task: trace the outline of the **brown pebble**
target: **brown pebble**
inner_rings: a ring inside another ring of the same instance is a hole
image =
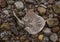
[[[52,32],[56,32],[54,33],[59,32],[60,27],[59,29],[59,27],[53,27],[52,30]]]
[[[0,7],[3,7],[1,8],[6,7],[7,3],[6,0],[0,0]]]
[[[42,16],[45,12],[46,14],[46,9],[43,7],[38,7],[39,14],[40,12]]]

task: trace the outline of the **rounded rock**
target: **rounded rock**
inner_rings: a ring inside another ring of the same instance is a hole
[[[56,42],[58,39],[58,35],[55,33],[54,33],[50,36],[50,40],[54,42]]]
[[[43,32],[45,35],[50,35],[52,33],[50,28],[45,28],[44,27]]]
[[[48,18],[46,22],[47,22],[48,26],[51,27],[58,25],[58,19],[56,18]]]
[[[38,9],[39,13],[43,14],[46,13],[46,9],[43,7],[38,7]]]
[[[60,28],[58,27],[53,27],[52,30],[52,32],[56,32],[54,33],[59,32]]]
[[[19,1],[15,2],[15,5],[17,9],[23,9],[24,7],[24,5],[22,1]]]

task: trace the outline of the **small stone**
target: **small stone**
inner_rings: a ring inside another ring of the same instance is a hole
[[[15,2],[15,5],[17,9],[23,9],[24,7],[23,2],[22,1],[19,1]]]
[[[8,5],[9,4],[13,4],[14,2],[14,0],[7,0]]]
[[[58,27],[53,27],[52,30],[52,32],[56,32],[54,33],[59,32],[60,28]]]
[[[44,37],[43,41],[41,42],[49,42],[49,38],[48,37]]]
[[[50,35],[52,33],[50,28],[45,28],[44,27],[43,32],[45,35]]]
[[[8,35],[8,32],[6,31],[4,31],[0,33],[0,37],[3,38],[3,37]]]
[[[6,0],[0,0],[0,7],[3,7],[1,8],[6,7],[7,3]]]
[[[41,3],[46,3],[47,0],[41,0]]]
[[[55,33],[54,33],[50,36],[50,40],[54,42],[56,42],[58,39],[58,35]]]
[[[9,10],[3,10],[3,14],[4,12],[7,16],[11,16],[9,14]]]
[[[4,38],[1,39],[3,40],[8,40],[8,37],[4,37]]]
[[[38,7],[39,14],[40,12],[42,16],[45,12],[46,14],[46,9],[43,7]]]
[[[58,25],[58,19],[56,18],[48,18],[46,22],[47,22],[48,26],[51,27]]]
[[[55,3],[56,5],[60,5],[60,1],[56,1]]]
[[[10,24],[8,23],[3,23],[0,28],[10,29],[8,28],[10,28]]]
[[[55,0],[48,0],[48,3],[52,3],[50,4],[54,3]]]
[[[53,5],[53,8],[54,12],[60,14],[60,5]]]
[[[16,27],[14,26],[12,27],[10,28],[12,29],[10,29],[13,34],[18,35],[18,31]]]
[[[27,40],[27,39],[26,35],[24,35],[20,37],[20,41],[23,42],[26,40]]]
[[[20,11],[18,12],[18,16],[22,17],[22,16],[26,15],[22,12]]]
[[[60,30],[58,33],[58,37],[60,38]]]
[[[60,42],[60,38],[57,40]]]
[[[35,1],[33,0],[25,0],[26,2],[33,3]]]
[[[44,35],[42,34],[41,33],[38,37],[38,38],[41,42],[44,38]]]

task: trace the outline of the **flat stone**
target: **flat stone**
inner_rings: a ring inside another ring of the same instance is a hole
[[[17,9],[23,9],[24,7],[24,5],[22,1],[18,1],[14,3]]]
[[[38,16],[35,12],[34,14],[33,10],[29,10],[28,12],[27,10],[25,17],[22,19],[25,23],[26,28],[24,29],[27,31],[31,34],[36,34],[40,32],[43,28],[45,24],[45,20],[40,16]]]
[[[51,27],[58,25],[58,23],[59,23],[57,18],[48,18],[46,22],[47,22],[48,26]]]
[[[50,36],[50,40],[54,42],[56,42],[58,39],[58,35],[55,33],[54,33]]]

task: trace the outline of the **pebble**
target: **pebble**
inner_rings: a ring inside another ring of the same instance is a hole
[[[58,37],[60,38],[60,30],[58,33]]]
[[[41,0],[41,3],[46,3],[47,0]]]
[[[58,27],[53,27],[52,30],[52,32],[56,32],[54,33],[59,32],[60,28]]]
[[[12,27],[10,28],[12,29],[10,29],[13,34],[18,35],[18,31],[16,27],[14,26]]]
[[[60,1],[58,1],[54,3],[57,5],[60,5]]]
[[[8,41],[8,37],[6,36],[1,39],[6,41],[7,39]]]
[[[3,37],[8,35],[8,32],[6,31],[4,31],[0,33],[0,37],[3,38]]]
[[[42,16],[43,15],[44,15],[45,12],[46,14],[46,9],[43,7],[38,7],[39,14],[40,12]]]
[[[7,3],[9,4],[13,4],[14,2],[14,0],[8,0]]]
[[[55,33],[54,33],[50,36],[50,40],[54,42],[56,42],[58,39],[58,35]]]
[[[19,11],[18,14],[19,17],[21,17],[25,15],[23,12]]]
[[[52,27],[58,25],[58,23],[59,23],[57,18],[48,18],[46,21],[49,27]]]
[[[8,28],[10,28],[10,24],[8,23],[3,23],[0,28],[10,29]]]
[[[60,14],[60,5],[53,5],[53,8],[54,12]]]
[[[24,5],[22,1],[18,1],[14,3],[17,9],[23,9],[24,7]]]
[[[23,42],[26,40],[27,40],[27,39],[26,35],[24,35],[20,37],[20,41]]]
[[[57,40],[60,42],[60,38]]]
[[[0,7],[2,7],[2,8],[6,7],[7,3],[6,0],[0,0]]]
[[[41,42],[44,38],[44,34],[40,34],[38,37],[38,38]]]
[[[33,0],[25,0],[26,2],[33,3],[35,1]]]
[[[52,4],[52,2],[53,4],[55,0],[48,0],[48,3]]]
[[[52,33],[50,28],[47,28],[47,27],[43,29],[43,33],[46,35],[50,35]]]
[[[40,32],[43,28],[45,24],[45,20],[40,16],[38,16],[35,12],[34,14],[33,10],[29,10],[29,12],[28,10],[24,18],[22,19],[25,23],[26,28],[24,29],[27,31],[31,34],[36,34]]]
[[[44,37],[43,41],[41,42],[49,42],[49,38],[48,37]]]
[[[9,10],[3,10],[3,14],[4,12],[7,16],[11,16],[9,14]]]

